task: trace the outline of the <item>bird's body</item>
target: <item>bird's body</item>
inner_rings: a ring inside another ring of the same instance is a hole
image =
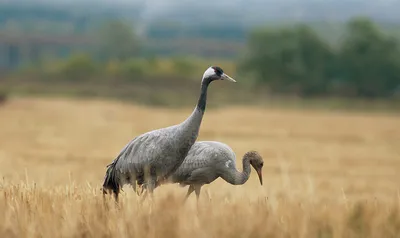
[[[155,130],[143,134],[135,138],[126,145],[111,165],[115,165],[111,168],[115,171],[114,176],[118,179],[116,187],[121,187],[126,184],[130,184],[134,185],[136,181],[140,185],[144,183],[146,171],[151,176],[166,177],[179,166],[183,159],[178,161],[174,158],[184,158],[197,137],[199,126],[190,127],[191,124],[188,120],[180,124]],[[196,109],[193,114],[202,113]],[[199,120],[201,120],[201,116],[194,116]],[[199,122],[195,124],[201,124]]]
[[[257,170],[261,185],[262,183],[262,176],[261,171],[263,164],[262,158],[256,151],[248,151],[243,157],[243,171],[241,172],[236,169],[236,157],[234,151],[226,144],[215,141],[197,141],[191,148],[188,154],[183,162],[175,172],[162,183],[178,183],[182,186],[189,186],[187,197],[195,190],[197,197],[199,196],[201,187],[206,184],[208,184],[220,177],[232,185],[243,185],[249,178],[251,171],[250,164]]]
[[[138,136],[128,143],[122,150],[114,161],[108,166],[103,185],[103,191],[112,190],[117,200],[120,189],[126,184],[131,184],[136,192],[136,182],[141,186],[145,181],[151,193],[156,186],[157,181],[163,180],[172,174],[182,163],[190,149],[197,139],[202,119],[205,111],[207,92],[207,88],[212,81],[225,79],[236,82],[224,73],[219,67],[210,67],[205,72],[202,80],[200,97],[196,106],[193,112],[186,120],[179,124],[172,126],[151,131]]]
[[[235,154],[231,148],[225,144],[215,141],[199,141],[193,145],[184,161],[178,169],[173,173],[169,179],[173,183],[178,183],[183,186],[195,184],[209,184],[219,177],[235,172],[235,170],[239,173],[236,169],[236,158]],[[230,180],[230,182],[235,183],[235,182]]]

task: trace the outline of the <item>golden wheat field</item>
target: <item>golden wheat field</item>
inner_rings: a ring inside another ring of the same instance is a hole
[[[395,115],[299,110],[264,109],[247,107],[232,107],[215,110],[207,109],[198,140],[217,140],[229,144],[236,152],[238,160],[237,166],[241,170],[241,157],[247,150],[257,150],[263,156],[265,163],[263,170],[264,184],[260,186],[254,169],[248,182],[241,186],[232,186],[219,179],[212,184],[203,186],[198,208],[195,195],[191,196],[186,204],[182,204],[187,189],[173,183],[156,188],[153,200],[146,200],[142,203],[130,187],[126,186],[121,194],[119,209],[110,198],[104,204],[101,189],[106,165],[110,163],[128,141],[140,133],[181,122],[192,112],[192,108],[180,109],[168,109],[150,108],[123,103],[97,100],[26,98],[14,98],[0,108],[0,191],[0,237],[205,237],[299,237],[303,238],[366,237],[400,237],[400,118]]]

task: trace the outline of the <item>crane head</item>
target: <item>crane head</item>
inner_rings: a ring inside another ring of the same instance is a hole
[[[246,153],[245,156],[249,158],[250,163],[252,166],[256,171],[259,178],[260,184],[263,185],[262,172],[262,170],[264,163],[263,159],[260,154],[256,151],[250,151]]]
[[[203,75],[202,82],[209,83],[215,80],[226,80],[232,82],[237,82],[233,78],[226,74],[224,72],[221,67],[215,66],[211,66],[205,71]]]

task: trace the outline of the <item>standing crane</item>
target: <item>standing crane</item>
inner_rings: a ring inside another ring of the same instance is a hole
[[[256,170],[261,185],[263,184],[262,175],[263,159],[259,153],[255,151],[249,151],[245,153],[242,159],[243,167],[243,171],[241,172],[236,169],[236,156],[232,149],[227,145],[223,143],[215,141],[198,141],[193,145],[184,161],[178,169],[166,180],[158,182],[157,186],[161,185],[161,183],[178,183],[183,187],[189,185],[188,191],[186,196],[185,201],[194,190],[198,201],[202,185],[208,184],[220,177],[227,182],[233,185],[242,185],[249,179],[251,171],[250,165]],[[145,183],[142,187],[142,192],[146,189],[144,196],[145,198],[147,195],[147,187]]]
[[[139,135],[127,144],[112,163],[108,165],[103,185],[103,194],[107,194],[107,191],[111,191],[114,195],[117,202],[120,189],[126,184],[131,184],[136,193],[136,181],[140,186],[146,181],[148,191],[152,194],[157,182],[164,180],[168,177],[181,165],[198,136],[199,130],[206,107],[207,91],[209,84],[216,80],[227,80],[232,82],[236,82],[235,80],[223,72],[221,68],[217,66],[211,66],[204,72],[201,83],[201,92],[196,106],[192,113],[186,120],[179,124],[172,126],[155,130]]]

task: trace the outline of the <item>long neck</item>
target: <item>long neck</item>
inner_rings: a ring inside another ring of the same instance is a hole
[[[201,90],[200,94],[196,108],[197,108],[202,111],[203,115],[204,113],[206,108],[207,94],[208,87],[211,81],[207,80],[203,80],[201,86]]]
[[[210,81],[208,80],[203,80],[201,86],[201,90],[197,105],[196,106],[192,113],[182,124],[182,130],[184,134],[190,137],[188,141],[190,145],[194,143],[197,138],[202,120],[205,110],[206,106],[207,94],[207,90],[210,83]],[[186,137],[185,140],[187,139]]]
[[[224,180],[233,185],[241,185],[245,183],[249,179],[251,171],[250,165],[250,161],[249,159],[244,157],[242,160],[243,165],[243,169],[242,172],[238,171],[236,168],[232,169],[229,170],[228,174],[221,176]]]

